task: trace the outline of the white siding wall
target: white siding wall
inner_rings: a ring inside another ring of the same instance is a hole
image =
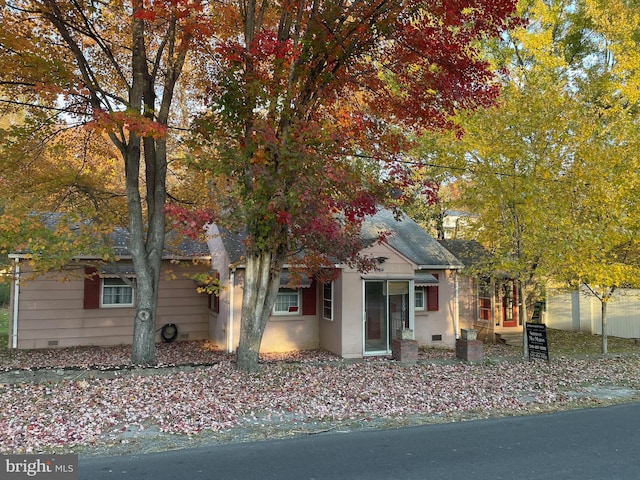
[[[551,328],[572,331],[580,331],[584,333],[601,334],[601,305],[600,301],[584,292],[566,292],[550,289],[547,298],[546,324]],[[621,289],[614,294],[607,306],[607,325],[608,335],[624,338],[640,338],[640,290],[634,289]]]

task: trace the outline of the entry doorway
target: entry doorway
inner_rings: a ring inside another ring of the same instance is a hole
[[[518,327],[518,294],[516,286],[514,282],[507,282],[499,286],[499,295],[501,306],[502,327]]]
[[[366,280],[364,284],[364,354],[387,354],[390,350],[391,340],[396,338],[397,329],[409,328],[413,329],[414,307],[414,299],[412,281],[406,280]]]

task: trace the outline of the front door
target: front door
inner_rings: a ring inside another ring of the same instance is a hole
[[[396,330],[413,327],[412,323],[413,310],[412,306],[413,296],[411,295],[410,282],[406,281],[374,280],[376,281],[365,281],[364,286],[364,354],[381,353],[386,353],[390,351],[390,341],[396,337]]]
[[[501,286],[502,294],[502,318],[503,320],[502,327],[518,327],[518,309],[517,290],[515,284],[512,282],[507,282]]]

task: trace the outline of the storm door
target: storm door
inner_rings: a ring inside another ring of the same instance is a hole
[[[390,341],[395,338],[398,329],[413,328],[413,310],[412,306],[413,298],[410,281],[375,280],[375,281],[364,281],[364,353],[369,354],[390,352]]]

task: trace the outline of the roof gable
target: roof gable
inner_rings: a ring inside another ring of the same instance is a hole
[[[381,209],[373,216],[366,219],[363,225],[363,235],[372,239],[376,238],[383,232],[390,232],[385,241],[389,246],[421,268],[460,268],[464,266],[452,253],[442,246],[430,235],[412,219],[404,213],[400,213],[397,218],[391,210]]]
[[[385,209],[381,209],[374,215],[365,219],[362,228],[362,235],[365,240],[375,241],[382,232],[391,232],[384,241],[388,246],[421,268],[461,268],[465,265],[423,229],[413,220],[403,213],[396,219],[392,211]],[[232,232],[221,226],[217,226],[221,242],[227,254],[230,264],[237,264],[242,262],[246,254],[245,242],[246,238],[246,231]]]

